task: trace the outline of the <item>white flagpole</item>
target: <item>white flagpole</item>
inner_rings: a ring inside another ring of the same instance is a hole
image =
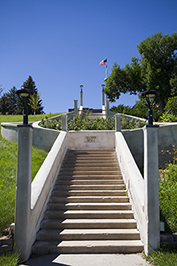
[[[108,73],[107,64],[106,65],[106,79],[108,77]],[[107,61],[107,57],[106,56],[106,61]],[[107,63],[109,62],[105,62]]]

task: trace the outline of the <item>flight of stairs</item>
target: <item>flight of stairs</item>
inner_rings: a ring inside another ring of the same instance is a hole
[[[140,239],[140,235],[137,226],[125,188],[114,150],[68,150],[49,202],[41,224],[41,228],[37,234],[37,238],[32,250],[33,254],[62,253],[135,253],[143,251],[143,244]]]

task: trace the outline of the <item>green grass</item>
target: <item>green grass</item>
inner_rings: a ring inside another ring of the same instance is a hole
[[[154,250],[150,256],[143,257],[155,266],[177,266],[177,248],[166,245],[165,245],[159,250]]]
[[[10,142],[4,139],[0,136],[0,236],[2,235],[2,231],[10,225],[14,221],[15,211],[15,206],[16,184],[16,179],[17,157],[17,143]],[[32,181],[47,155],[46,151],[42,150],[32,147]],[[0,266],[16,266],[18,263],[18,253],[12,253],[5,254],[0,254]],[[0,115],[0,124],[4,122],[23,122],[23,115]],[[47,115],[45,114],[41,115],[29,115],[29,122],[39,121]],[[60,115],[57,113],[55,114],[50,114],[47,116],[55,116]]]
[[[2,234],[2,230],[6,228],[13,222],[14,222],[15,208],[16,183],[17,156],[17,143],[10,142],[4,139],[0,136],[0,237]],[[47,155],[46,151],[42,150],[32,147],[32,180],[33,180],[40,167]],[[0,115],[0,123],[5,122],[18,122],[22,120],[22,116],[16,115]],[[33,116],[29,116],[29,121],[38,121],[46,115],[37,115]],[[58,114],[52,114],[53,117]]]
[[[11,253],[4,254],[0,254],[0,265],[3,266],[14,266],[18,265],[19,257],[18,253],[17,253],[9,252]]]

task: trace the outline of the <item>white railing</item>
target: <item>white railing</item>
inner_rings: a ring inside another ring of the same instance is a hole
[[[120,132],[116,132],[115,135],[115,145],[117,156],[122,173],[127,190],[128,188],[129,195],[131,199],[133,210],[135,214],[135,217],[137,221],[138,228],[140,231],[140,233],[143,241],[144,237],[143,233],[144,215],[144,180],[136,164],[127,144],[122,133]]]

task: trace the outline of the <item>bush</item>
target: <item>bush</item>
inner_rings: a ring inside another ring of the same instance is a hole
[[[115,117],[111,118],[109,117],[105,119],[104,118],[100,118],[92,119],[87,113],[85,117],[83,117],[80,115],[74,115],[73,120],[72,120],[68,118],[67,122],[67,126],[68,130],[114,130],[115,128]],[[128,129],[139,128],[143,127],[146,123],[140,120],[133,120],[135,119],[127,120],[129,119],[123,117],[122,119],[121,117],[121,128],[124,129]],[[41,120],[40,125],[41,127],[54,129],[59,130],[61,130],[61,120],[57,119],[53,120],[50,118],[46,117],[46,118]]]
[[[166,231],[173,232],[177,232],[177,207],[176,209],[177,203],[177,196],[176,198],[177,192],[177,163],[176,165],[177,160],[176,156],[177,152],[177,150],[173,144],[173,162],[167,164],[165,169],[159,169],[159,196],[160,212],[161,220],[165,222],[165,225]],[[167,150],[166,152],[163,151],[163,153],[169,153],[171,151]]]
[[[177,122],[177,116],[174,115],[169,113],[167,111],[163,113],[162,116],[161,115],[159,121],[162,122]]]

